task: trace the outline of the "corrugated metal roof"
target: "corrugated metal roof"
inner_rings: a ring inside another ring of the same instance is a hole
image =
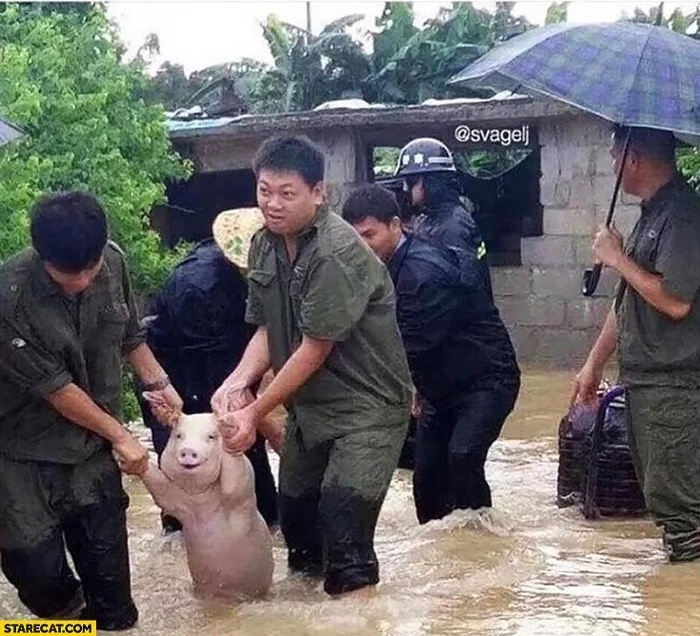
[[[187,120],[179,119],[167,119],[167,125],[169,132],[215,129],[226,126],[231,123],[241,119],[250,117],[248,114],[236,117],[202,118],[195,118]]]
[[[530,96],[516,99],[480,100],[475,101],[451,100],[437,103],[399,106],[392,105],[385,108],[356,108],[290,112],[275,114],[247,114],[234,117],[178,119],[169,119],[167,126],[172,139],[189,139],[203,137],[248,137],[253,135],[300,130],[355,126],[380,126],[413,125],[428,122],[506,121],[545,118],[582,113],[579,109],[551,100],[533,100]]]

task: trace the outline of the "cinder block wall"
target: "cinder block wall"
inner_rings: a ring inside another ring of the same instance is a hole
[[[522,263],[521,267],[493,267],[491,271],[498,305],[513,338],[521,363],[530,367],[575,368],[581,364],[594,340],[610,305],[616,278],[611,272],[605,272],[595,297],[588,300],[581,295],[581,281],[583,270],[592,264],[591,246],[596,227],[605,220],[614,186],[614,179],[610,155],[610,123],[593,116],[579,115],[574,117],[543,120],[539,127],[541,150],[541,202],[544,207],[544,236],[534,238],[523,238],[521,243]],[[338,212],[349,189],[367,179],[362,147],[353,128],[338,128],[310,134],[327,152],[327,201],[333,211]],[[199,153],[199,170],[222,170],[248,166],[260,139],[210,142]],[[638,203],[622,193],[616,208],[616,226],[627,236],[639,213]]]
[[[543,237],[521,239],[522,266],[510,268],[494,267],[492,271],[494,290],[503,317],[510,330],[521,362],[531,366],[572,368],[581,364],[597,335],[611,303],[616,277],[613,272],[605,270],[594,298],[584,298],[581,293],[583,270],[594,262],[591,247],[597,226],[605,220],[614,188],[614,176],[610,154],[610,124],[596,117],[581,116],[545,122],[540,128],[541,160],[541,202],[544,207]],[[620,192],[615,215],[615,225],[627,237],[639,213],[638,202]]]

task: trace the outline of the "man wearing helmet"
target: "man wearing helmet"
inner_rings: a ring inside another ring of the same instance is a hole
[[[472,252],[482,264],[483,273],[486,277],[489,293],[491,293],[491,285],[490,276],[486,262],[486,247],[478,227],[473,217],[474,205],[470,200],[463,201],[452,154],[445,144],[434,138],[419,138],[411,141],[403,147],[400,153],[394,177],[404,179],[404,189],[407,193],[407,199],[418,215],[415,225],[415,233],[434,242]]]
[[[449,515],[455,510],[491,508],[492,499],[484,468],[488,453],[514,406],[520,389],[520,375],[512,343],[479,269],[474,252],[439,246],[404,230],[399,215],[399,208],[393,194],[375,183],[355,188],[343,205],[343,218],[350,223],[387,266],[396,290],[397,318],[413,381],[424,400],[416,431],[413,489],[417,518],[421,524]]]
[[[444,333],[440,334],[442,350],[421,351],[421,364],[436,376],[447,374],[460,379],[445,393],[446,381],[440,381],[442,393],[420,396],[417,409],[420,413],[416,431],[415,452],[414,495],[419,521],[423,523],[450,514],[454,508],[490,508],[492,504],[490,489],[483,473],[488,452],[513,407],[520,389],[520,373],[514,349],[494,302],[484,243],[474,219],[461,200],[456,168],[449,149],[437,139],[423,138],[411,141],[401,151],[394,177],[406,180],[404,187],[412,204],[420,213],[414,233],[420,240],[410,243],[436,259],[438,254],[427,246],[431,244],[443,254],[454,251],[459,273],[459,284],[437,275],[424,255],[412,254],[410,276],[404,271],[402,276],[407,292],[396,304],[416,306],[417,324],[430,325],[421,337],[436,336],[438,320],[425,318],[425,313],[438,295],[455,295],[454,289],[464,290],[464,302],[452,308],[459,317],[445,321],[448,303],[441,301]],[[379,217],[380,204],[366,202],[367,217]],[[376,225],[384,230],[386,222]],[[460,350],[459,360],[453,355]],[[446,480],[451,487],[442,487]]]

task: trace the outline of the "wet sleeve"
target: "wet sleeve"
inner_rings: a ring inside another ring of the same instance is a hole
[[[656,270],[662,277],[662,286],[669,293],[690,304],[695,298],[700,288],[700,223],[686,220],[673,219],[664,229],[660,235],[656,263]]]
[[[305,292],[301,298],[300,321],[300,329],[304,335],[321,340],[341,341],[346,338],[365,312],[370,298],[376,287],[377,274],[369,267],[361,267],[361,263],[352,264],[356,259],[349,257],[346,261],[343,254],[320,257],[310,268]]]
[[[436,280],[432,282],[426,281],[408,285],[401,284],[397,290],[397,319],[403,342],[408,358],[432,349],[445,340],[454,324],[459,302],[459,295],[454,288]]]
[[[258,255],[259,251],[258,244],[254,238],[249,249],[248,260],[248,291],[246,303],[245,318],[245,322],[251,325],[258,326],[262,326],[266,325],[262,302],[261,301],[261,288],[271,283],[272,277],[258,270]]]
[[[27,391],[38,397],[45,397],[57,390],[73,382],[73,378],[66,368],[62,359],[53,352],[44,347],[40,340],[32,335],[25,329],[20,329],[5,319],[0,318],[0,374],[21,391]]]
[[[125,356],[135,349],[140,345],[146,342],[146,330],[140,320],[131,283],[130,274],[124,256],[121,257],[122,275],[122,282],[124,297],[128,310],[128,316],[125,334],[122,346],[122,352]]]
[[[265,284],[265,280],[261,282],[258,278],[258,273],[252,270],[250,280],[250,285],[248,297],[246,301],[245,322],[252,325],[259,326],[264,326],[266,322],[260,296],[260,291],[259,284]]]
[[[460,249],[470,254],[477,261],[483,259],[486,255],[486,247],[480,235],[478,228],[472,218],[465,212],[460,211],[460,214],[453,214],[441,228],[440,242],[448,246]]]

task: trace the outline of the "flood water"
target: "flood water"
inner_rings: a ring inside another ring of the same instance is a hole
[[[669,565],[665,560],[657,528],[648,520],[586,522],[576,509],[556,507],[557,427],[566,407],[572,374],[527,372],[518,406],[491,452],[487,468],[495,505],[491,520],[477,517],[474,513],[460,514],[420,527],[415,520],[411,494],[411,473],[397,471],[380,518],[376,542],[382,581],[374,598],[331,600],[319,587],[287,576],[283,544],[278,536],[275,549],[276,571],[274,588],[267,600],[239,606],[194,600],[180,540],[161,536],[158,510],[137,479],[127,478],[127,487],[132,499],[129,518],[134,595],[142,617],[133,635],[317,636],[366,635],[398,636],[447,635],[532,636],[675,636],[700,634],[700,564]],[[0,618],[28,618],[10,585],[0,576]]]

